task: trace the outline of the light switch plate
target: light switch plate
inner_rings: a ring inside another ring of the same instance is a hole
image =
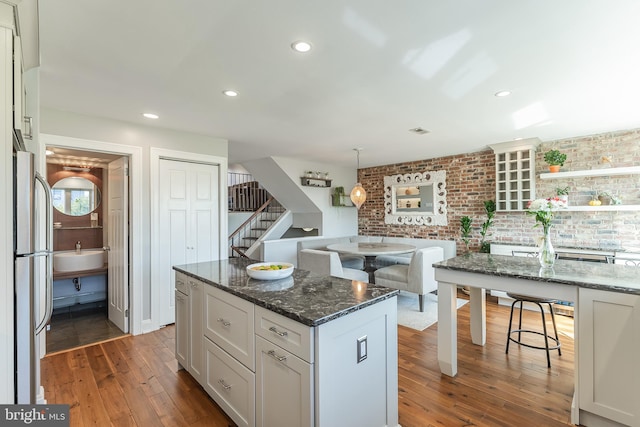
[[[367,358],[367,336],[365,335],[357,340],[357,363],[361,362]]]

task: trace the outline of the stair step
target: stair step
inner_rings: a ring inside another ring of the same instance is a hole
[[[248,240],[256,240],[259,238],[257,237],[250,236],[247,236],[243,237],[243,239]]]
[[[258,231],[265,231],[268,229],[266,228],[261,227],[259,228],[251,228],[252,232],[253,230]]]

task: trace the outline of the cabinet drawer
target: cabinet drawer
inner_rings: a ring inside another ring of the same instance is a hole
[[[255,371],[254,311],[254,304],[211,286],[206,286],[205,299],[205,328],[204,335],[252,371]]]
[[[234,421],[240,427],[255,427],[255,375],[245,367],[208,339],[204,339],[206,354],[206,368],[205,389],[214,400]]]
[[[271,342],[276,344],[289,352],[310,363],[314,363],[313,356],[313,328],[312,328],[288,318],[260,307],[255,306],[255,328],[256,334]]]
[[[188,277],[182,273],[176,272],[175,275],[175,289],[181,292],[186,295],[189,295],[189,292]]]
[[[314,397],[313,365],[306,362],[261,337],[256,337],[256,427],[310,427],[314,425]]]

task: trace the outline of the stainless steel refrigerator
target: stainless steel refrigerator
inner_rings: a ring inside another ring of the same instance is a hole
[[[19,404],[30,404],[43,403],[41,394],[39,373],[40,355],[38,334],[43,331],[51,316],[52,310],[53,253],[52,242],[53,229],[52,218],[51,190],[45,179],[35,170],[34,155],[26,150],[19,130],[15,130],[13,139],[14,151],[14,267],[15,358],[15,401]],[[42,186],[44,197],[40,196],[36,186]],[[43,247],[37,247],[39,241],[44,241]],[[41,199],[44,199],[44,206],[39,206]],[[44,233],[44,238],[39,237]]]

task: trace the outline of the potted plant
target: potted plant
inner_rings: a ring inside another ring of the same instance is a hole
[[[562,153],[558,150],[550,150],[544,154],[544,158],[545,162],[549,165],[550,172],[558,172],[563,165],[566,160],[567,156],[566,154]]]
[[[342,202],[342,197],[344,197],[344,187],[340,186],[339,187],[335,187],[332,196],[332,206],[345,206]]]
[[[466,247],[468,253],[469,251],[469,245],[470,241],[471,227],[472,220],[469,216],[465,216],[460,219],[461,229],[461,234],[462,240]]]
[[[598,196],[598,200],[600,201],[602,205],[617,205],[621,204],[621,199],[607,192],[600,192]]]
[[[483,224],[480,232],[481,236],[480,249],[480,253],[490,253],[490,242],[486,241],[487,234],[488,230],[493,223],[493,218],[495,214],[496,210],[496,203],[492,200],[485,200],[484,203],[484,208],[487,215],[487,220]]]
[[[556,190],[556,194],[558,198],[564,201],[567,206],[569,201],[568,200],[569,188],[568,186],[563,188],[561,187],[557,187]]]

